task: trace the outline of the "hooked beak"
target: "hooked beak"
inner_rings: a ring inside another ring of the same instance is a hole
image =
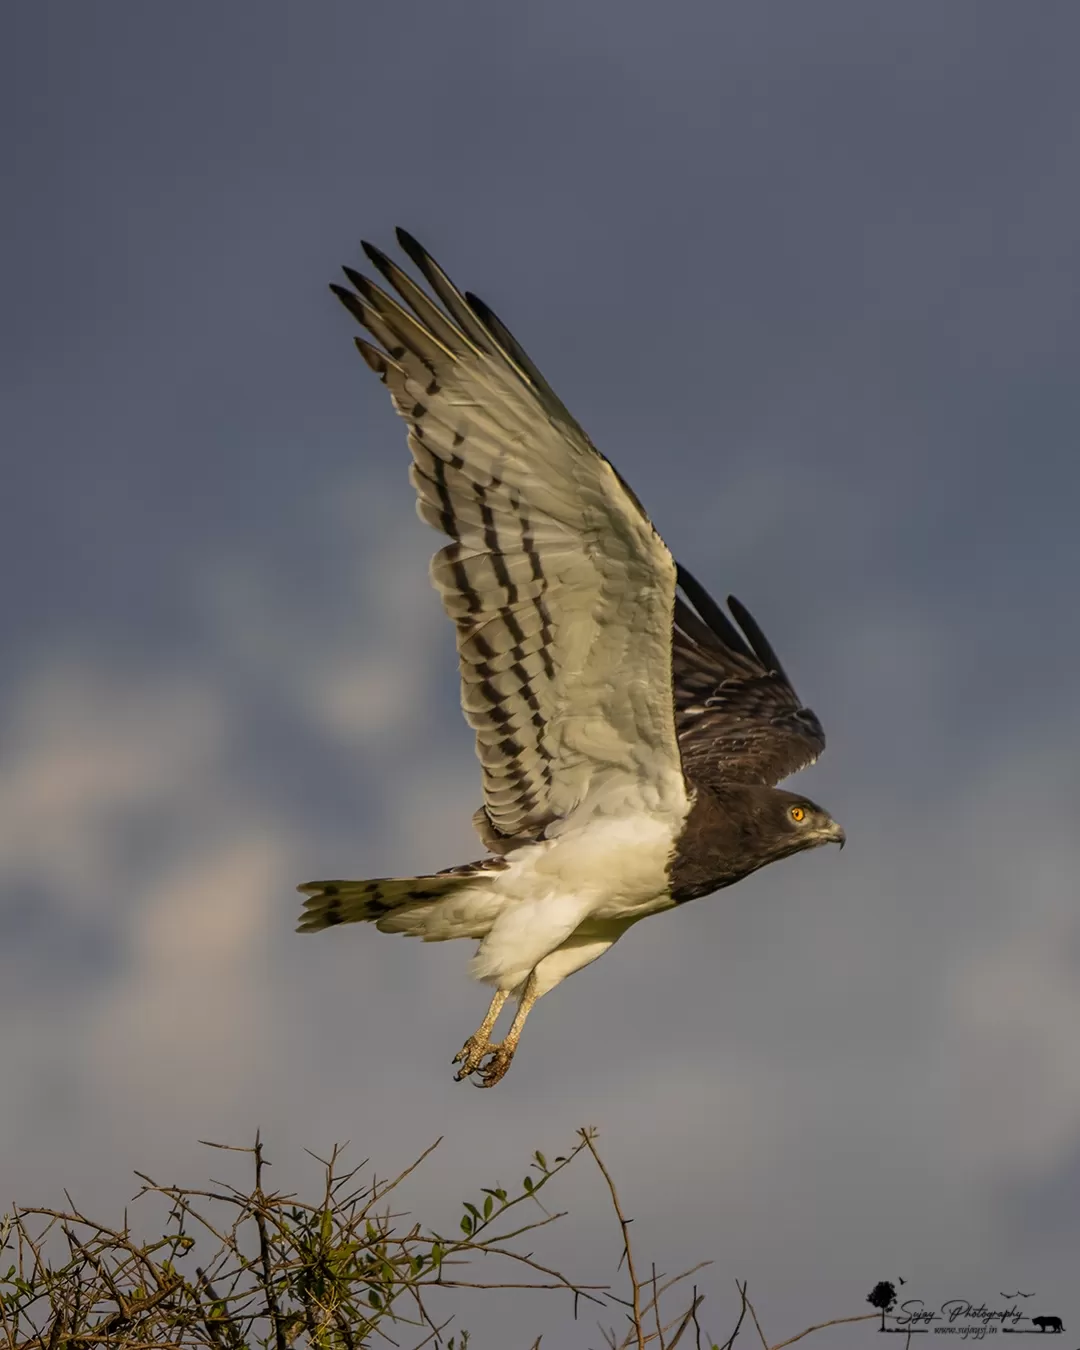
[[[828,830],[827,837],[828,841],[837,843],[842,851],[846,842],[846,834],[843,828],[834,821],[831,821]]]

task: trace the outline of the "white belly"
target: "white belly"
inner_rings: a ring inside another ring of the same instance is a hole
[[[668,905],[668,863],[682,824],[681,813],[662,816],[638,815],[608,818],[594,816],[576,827],[572,820],[558,837],[524,847],[509,856],[510,866],[493,882],[499,898],[499,912],[470,967],[474,977],[503,989],[516,989],[543,958],[558,948],[585,920],[631,922]]]

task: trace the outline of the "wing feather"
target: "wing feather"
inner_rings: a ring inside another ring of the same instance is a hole
[[[672,640],[676,575],[674,561],[636,498],[575,422],[507,328],[481,300],[460,290],[413,237],[399,230],[398,241],[435,295],[435,300],[379,249],[364,243],[365,254],[401,302],[352,268],[333,292],[379,345],[356,338],[361,354],[388,386],[395,409],[406,421],[418,515],[451,540],[433,557],[430,576],[457,631],[463,713],[475,732],[484,788],[484,816],[477,825],[491,848],[557,831],[559,821],[580,810],[686,809],[686,790],[676,733],[672,678]]]
[[[693,576],[679,565],[678,584],[695,608],[676,597],[673,648],[674,692],[679,741],[686,773],[690,781],[759,783],[771,786],[815,761],[825,747],[825,735],[815,714],[801,703],[772,646],[748,610],[732,596],[727,601],[739,629]]]

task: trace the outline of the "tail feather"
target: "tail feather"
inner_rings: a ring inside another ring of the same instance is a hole
[[[416,931],[415,919],[438,902],[467,888],[504,863],[499,859],[459,866],[437,874],[404,878],[385,878],[366,880],[325,880],[302,884],[296,889],[306,896],[297,931],[312,932],[349,922],[373,922],[380,931],[397,932]]]

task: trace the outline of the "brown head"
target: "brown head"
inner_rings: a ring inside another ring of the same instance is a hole
[[[845,832],[823,808],[800,794],[770,787],[747,784],[698,785],[694,804],[671,865],[672,896],[677,902],[693,899],[732,884],[760,868],[795,853],[829,843],[845,844]]]
[[[775,788],[747,786],[740,789],[743,796],[743,808],[749,823],[748,840],[767,855],[763,862],[770,862],[797,852],[831,843],[837,844],[842,848],[847,840],[844,830],[822,807],[802,795]]]

